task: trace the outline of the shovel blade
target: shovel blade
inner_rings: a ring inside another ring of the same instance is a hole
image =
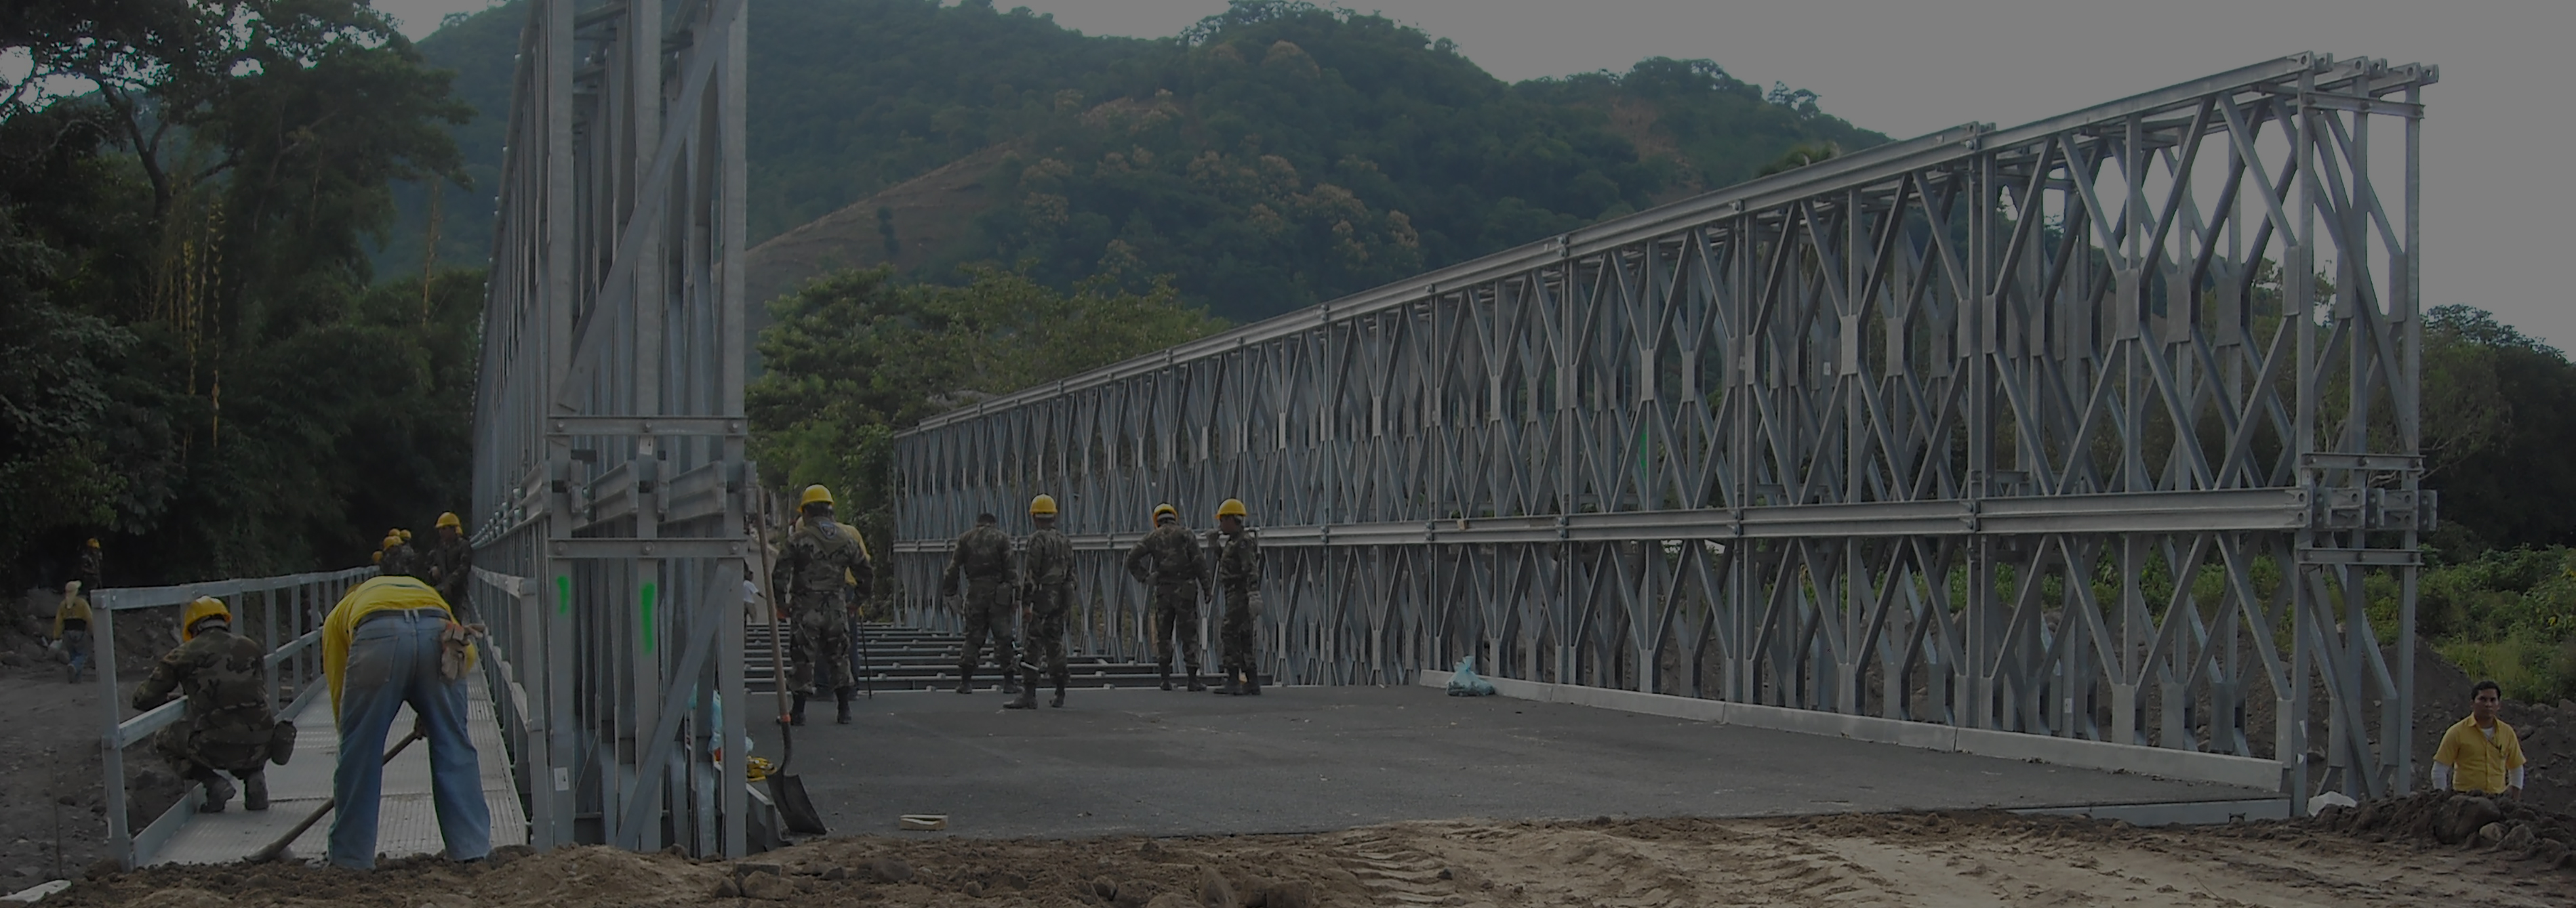
[[[800,835],[828,835],[828,829],[821,820],[803,785],[800,777],[787,775],[772,775],[767,779],[772,798],[788,831]]]

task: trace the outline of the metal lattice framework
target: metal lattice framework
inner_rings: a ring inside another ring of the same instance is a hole
[[[1267,667],[1292,683],[1396,683],[1468,655],[1499,675],[2043,735],[2278,759],[2296,804],[2316,785],[2376,794],[2406,788],[2417,544],[2433,504],[2418,488],[2418,139],[2427,67],[2299,54],[2008,130],[1975,124],[1847,155],[1496,254],[932,419],[900,437],[897,571],[914,621],[948,623],[931,594],[948,538],[980,510],[1013,515],[1033,492],[1057,494],[1082,552],[1083,645],[1103,654],[1141,653],[1143,594],[1115,565],[1159,500],[1205,515],[1224,496],[1250,503],[1268,553]]]
[[[471,600],[496,636],[499,705],[530,807],[532,845],[598,841],[642,850],[678,845],[700,854],[746,854],[745,793],[740,762],[719,766],[709,752],[714,741],[740,740],[743,730],[740,599],[746,553],[743,293],[745,8],[742,0],[618,0],[581,9],[575,0],[536,0],[522,34],[496,225],[477,406],[474,499],[478,578]],[[711,691],[739,707],[720,714]]]

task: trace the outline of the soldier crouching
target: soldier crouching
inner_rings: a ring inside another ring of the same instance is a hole
[[[291,750],[292,726],[278,721],[267,704],[263,667],[265,650],[259,643],[231,633],[229,608],[219,600],[200,597],[182,609],[183,644],[164,656],[135,694],[131,705],[140,710],[154,709],[176,696],[186,700],[185,716],[156,736],[155,748],[181,777],[205,785],[204,812],[222,812],[234,789],[224,772],[241,781],[247,810],[265,811],[268,799],[263,770],[273,755],[282,758]]]

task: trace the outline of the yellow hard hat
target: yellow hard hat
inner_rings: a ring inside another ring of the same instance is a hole
[[[86,542],[86,546],[93,549],[100,548],[101,546],[100,540],[96,538],[89,538]]]
[[[1029,515],[1055,517],[1058,513],[1057,503],[1051,495],[1039,494],[1033,498],[1029,506]]]
[[[409,529],[398,530],[399,539],[407,543],[412,537],[412,533]]]
[[[381,549],[371,553],[371,562],[377,564],[381,564],[385,553]]]
[[[830,490],[821,484],[813,484],[805,488],[800,496],[799,509],[818,503],[830,505],[836,503]]]
[[[454,512],[444,512],[436,519],[435,528],[456,528],[461,531],[462,524],[460,518]]]
[[[184,639],[193,639],[197,634],[196,628],[200,622],[209,618],[220,617],[229,623],[232,617],[228,607],[223,601],[212,597],[199,597],[186,605],[183,610],[181,624]]]
[[[1247,509],[1243,502],[1238,499],[1230,498],[1222,502],[1216,512],[1216,517],[1224,517],[1228,516],[1243,517],[1248,515]]]
[[[381,549],[389,549],[398,545],[402,544],[403,540],[399,535],[393,534],[388,534],[381,543]]]
[[[1167,504],[1157,504],[1153,511],[1153,521],[1158,524],[1167,516],[1177,519],[1179,511],[1174,506]]]

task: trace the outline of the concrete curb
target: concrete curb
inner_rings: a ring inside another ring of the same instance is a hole
[[[1484,676],[1503,696],[1724,724],[1842,738],[1926,749],[2222,784],[2269,791],[2280,790],[2281,764],[2271,760],[1944,725],[1574,685],[1555,684]],[[1417,674],[1423,686],[1445,687],[1453,673],[1425,669]]]

